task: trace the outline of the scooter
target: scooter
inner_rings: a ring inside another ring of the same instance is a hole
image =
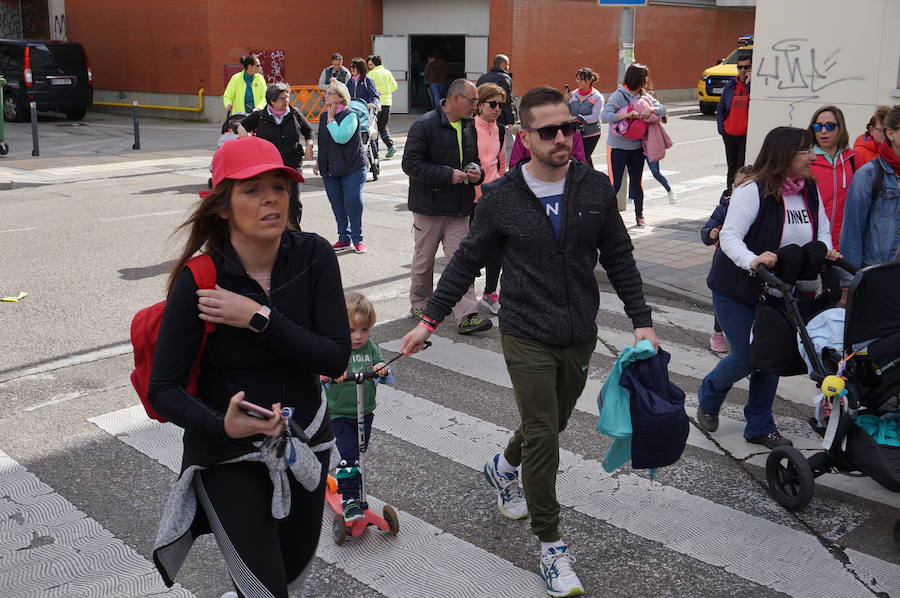
[[[371,510],[367,501],[365,478],[365,455],[366,451],[364,414],[364,397],[363,384],[365,380],[373,380],[380,377],[375,371],[354,373],[352,377],[356,384],[357,412],[357,436],[359,452],[360,498],[360,505],[363,511],[363,518],[350,522],[346,522],[343,515],[342,497],[338,492],[337,479],[331,475],[327,475],[325,499],[335,513],[332,523],[332,536],[335,543],[340,546],[351,536],[355,537],[363,534],[369,526],[373,526],[392,535],[397,535],[400,527],[398,516],[395,509],[389,505],[384,505],[381,516]],[[385,368],[401,357],[401,353],[385,364]],[[426,341],[426,348],[432,344]]]

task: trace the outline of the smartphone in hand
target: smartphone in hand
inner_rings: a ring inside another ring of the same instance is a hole
[[[238,405],[248,416],[255,417],[259,419],[272,419],[276,414],[270,410],[245,400],[241,400]]]

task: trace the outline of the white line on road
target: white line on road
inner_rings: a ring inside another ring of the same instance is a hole
[[[98,219],[103,222],[107,222],[137,219],[147,217],[169,216],[170,215],[183,214],[187,211],[183,209],[181,210],[172,210],[168,211],[147,213],[105,218]]]
[[[712,137],[680,142],[673,144],[673,147],[681,145],[706,142],[713,141],[721,140],[721,136],[715,136],[717,137]]]
[[[36,230],[36,227],[24,227],[26,228],[22,228],[8,229],[0,230],[0,234],[7,233],[21,232],[25,232],[29,231]]]
[[[132,352],[132,346],[130,341],[96,350],[50,361],[30,367],[10,371],[6,373],[7,377],[0,380],[0,384],[21,378],[72,366],[127,354]]]
[[[450,598],[466,598],[484,593],[484,579],[491,579],[491,596],[518,598],[543,595],[542,585],[536,576],[481,548],[471,544],[401,510],[398,515],[401,531],[395,538],[371,529],[361,538],[350,538],[345,545],[339,547],[330,542],[332,514],[327,505],[323,517],[322,537],[316,555],[390,598],[407,598],[411,596],[438,596]],[[89,420],[108,433],[177,473],[179,469],[182,451],[182,430],[171,424],[161,424],[148,419],[141,405],[94,417]],[[384,503],[369,494],[372,508],[379,510]],[[479,571],[479,576],[472,576],[471,571]]]
[[[0,556],[4,565],[0,568],[0,586],[4,596],[52,598],[66,598],[72,596],[162,596],[174,598],[192,598],[193,594],[179,585],[167,590],[154,566],[135,551],[44,483],[4,452],[0,451],[0,522]]]

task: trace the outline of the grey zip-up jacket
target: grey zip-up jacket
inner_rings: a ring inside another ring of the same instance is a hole
[[[651,311],[644,301],[641,278],[632,255],[633,246],[617,209],[615,193],[607,176],[580,162],[571,160],[566,180],[558,240],[543,206],[525,182],[519,165],[498,180],[484,186],[470,230],[446,268],[425,310],[427,316],[441,322],[471,285],[490,255],[501,255],[503,304],[499,315],[500,329],[505,334],[556,346],[566,346],[590,341],[597,336],[596,318],[599,307],[599,290],[595,275],[598,257],[635,328],[652,326]]]
[[[629,150],[642,149],[642,139],[629,139],[613,132],[612,126],[619,110],[626,107],[642,96],[631,93],[624,85],[619,85],[616,91],[610,95],[601,113],[601,122],[611,124],[607,140],[607,145],[615,149]],[[657,115],[661,117],[666,114],[666,109],[653,95],[646,94],[647,98],[651,101],[654,107],[659,109]]]

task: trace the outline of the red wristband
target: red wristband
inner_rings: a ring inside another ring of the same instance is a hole
[[[418,324],[418,325],[423,327],[430,331],[431,333],[435,333],[435,329],[428,323],[423,320],[420,320]]]
[[[428,316],[424,314],[419,318],[422,320],[430,324],[435,327],[439,326],[439,322],[429,316]]]

